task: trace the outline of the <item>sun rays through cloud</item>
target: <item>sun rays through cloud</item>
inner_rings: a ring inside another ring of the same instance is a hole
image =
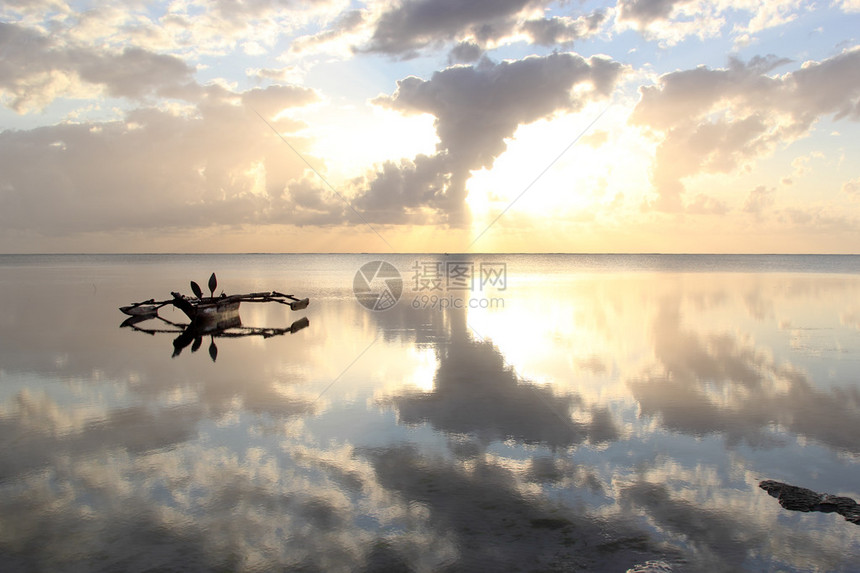
[[[457,3],[446,0],[208,3],[202,2],[88,3],[42,0],[6,3],[0,10],[0,237],[3,252],[202,251],[464,251],[477,251],[854,252],[860,241],[859,146],[860,129],[860,14],[855,3],[668,1],[619,0],[613,3],[513,0],[491,3]],[[606,112],[570,150],[553,160],[604,108]]]

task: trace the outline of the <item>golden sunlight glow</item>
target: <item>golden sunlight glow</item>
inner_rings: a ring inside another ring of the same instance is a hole
[[[266,169],[263,161],[260,161],[253,163],[250,169],[243,173],[250,178],[251,182],[250,192],[255,195],[262,196],[266,196]]]
[[[405,116],[398,112],[374,106],[363,107],[324,105],[311,110],[300,118],[313,124],[311,153],[325,161],[325,173],[331,184],[340,189],[347,180],[364,174],[368,167],[378,165],[387,160],[396,162],[403,158],[412,158],[419,154],[433,154],[438,140],[433,124],[434,118],[428,114]]]
[[[423,348],[411,347],[408,352],[409,358],[414,360],[414,368],[412,374],[406,382],[409,386],[414,386],[422,392],[428,393],[433,391],[436,371],[438,367],[437,359],[435,351],[431,348]]]
[[[626,125],[628,110],[618,106],[609,109],[592,128],[583,133],[587,125],[604,110],[591,105],[583,112],[535,122],[519,128],[512,139],[507,141],[508,148],[496,161],[492,169],[483,169],[472,173],[467,201],[473,215],[473,233],[477,234],[504,211],[505,226],[526,229],[537,228],[546,233],[546,214],[552,213],[556,231],[563,232],[571,222],[591,222],[598,218],[610,223],[637,212],[650,188],[649,165],[654,153],[655,143],[647,138],[637,129]],[[489,236],[486,244],[499,245]],[[565,151],[581,133],[581,138],[571,147]]]
[[[629,348],[617,345],[618,339],[613,336],[612,328],[623,330],[632,338],[647,337],[653,310],[632,302],[637,295],[623,278],[612,282],[594,280],[594,275],[584,274],[575,280],[566,279],[557,286],[561,290],[551,304],[539,294],[546,291],[545,278],[534,277],[535,286],[528,286],[529,277],[515,277],[516,269],[509,269],[509,280],[523,283],[500,294],[505,298],[504,309],[467,309],[467,323],[475,340],[490,340],[520,379],[529,383],[553,385],[560,391],[575,392],[591,403],[604,403],[627,394],[625,382],[617,377],[617,370],[635,371],[640,367],[643,356]]]

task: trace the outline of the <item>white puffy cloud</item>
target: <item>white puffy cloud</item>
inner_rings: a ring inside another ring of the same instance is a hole
[[[816,121],[829,114],[838,119],[860,120],[860,49],[855,48],[820,62],[807,62],[798,70],[779,76],[768,74],[777,66],[787,62],[771,57],[754,59],[746,63],[732,59],[726,69],[697,68],[662,75],[657,85],[641,88],[641,98],[630,118],[631,123],[662,133],[656,154],[652,178],[658,197],[654,207],[671,212],[683,209],[684,178],[701,173],[730,173],[809,133]]]
[[[602,10],[597,10],[589,14],[580,16],[576,18],[566,17],[557,17],[528,20],[522,25],[522,30],[529,35],[535,44],[544,46],[563,45],[572,45],[575,40],[595,34],[606,19],[606,12]]]
[[[361,34],[369,28],[369,11],[356,9],[342,12],[325,28],[315,34],[302,36],[293,43],[291,49],[295,52],[303,52],[318,46],[329,44],[336,44],[344,40],[351,41],[357,41]]]
[[[572,7],[563,5],[569,14],[546,16],[545,11],[555,3],[551,0],[502,0],[471,2],[461,2],[454,0],[407,0],[393,4],[368,2],[364,9],[348,9],[336,17],[322,31],[301,37],[293,45],[294,50],[303,51],[324,45],[337,46],[342,50],[346,40],[356,52],[379,53],[400,59],[410,59],[429,51],[455,45],[450,58],[451,62],[475,62],[482,51],[501,43],[527,37],[537,45],[570,47],[575,40],[595,34],[606,20],[606,11],[598,10],[585,14]]]
[[[460,63],[470,63],[478,61],[484,53],[484,51],[482,47],[476,43],[469,41],[462,41],[449,51],[449,63],[453,64]]]
[[[795,19],[806,7],[800,0],[780,0],[764,3],[753,0],[619,0],[616,7],[616,23],[619,29],[633,28],[642,32],[646,37],[655,39],[666,45],[674,45],[691,36],[703,39],[728,34],[741,42],[749,42],[751,35],[766,29],[782,25]],[[733,22],[731,29],[726,29],[729,21]]]
[[[0,225],[5,230],[26,229],[47,234],[55,234],[135,228],[200,227],[222,224],[262,223],[323,224],[342,221],[343,203],[322,190],[316,179],[304,180],[305,165],[254,112],[261,114],[283,134],[303,126],[289,119],[270,119],[284,109],[304,105],[317,99],[314,91],[294,86],[276,86],[235,94],[214,86],[205,89],[194,115],[176,115],[149,107],[129,112],[123,121],[97,124],[64,124],[27,131],[0,132]],[[293,146],[322,166],[305,149],[306,142],[291,136]]]
[[[109,96],[139,99],[152,95],[179,97],[192,81],[194,69],[174,56],[158,54],[134,47],[127,47],[118,53],[66,47],[52,37],[15,24],[0,23],[0,44],[5,56],[0,63],[0,96],[6,105],[21,113],[33,108],[43,107],[58,97],[73,97],[81,95],[82,90],[100,89]]]
[[[860,12],[860,0],[842,0],[838,4],[841,9],[849,13]]]
[[[853,179],[848,181],[843,184],[842,189],[843,192],[853,196],[860,196],[860,177]]]
[[[429,113],[435,117],[435,127],[440,141],[435,156],[421,156],[397,164],[390,162],[382,166],[367,182],[366,190],[357,200],[357,204],[374,216],[386,221],[409,220],[406,209],[430,208],[445,222],[459,224],[466,220],[466,184],[473,170],[492,166],[495,160],[507,147],[505,140],[513,136],[519,126],[563,112],[575,112],[591,101],[608,97],[621,73],[622,65],[608,59],[595,57],[587,59],[573,53],[557,53],[544,57],[531,57],[519,61],[495,63],[485,59],[473,66],[455,66],[433,74],[430,81],[411,76],[400,81],[394,95],[377,98],[376,103],[408,114]],[[575,86],[588,88],[573,92]]]
[[[761,185],[750,191],[743,205],[743,210],[754,215],[757,219],[761,217],[767,208],[771,207],[774,203],[773,193],[776,191],[772,188],[768,188]]]
[[[471,37],[482,44],[509,34],[515,24],[520,13],[530,7],[541,4],[540,0],[484,0],[476,2],[461,2],[457,0],[414,0],[401,2],[380,15],[369,43],[364,49],[400,57],[413,57],[421,49]]]

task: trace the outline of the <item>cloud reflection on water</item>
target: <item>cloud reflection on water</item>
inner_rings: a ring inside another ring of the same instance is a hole
[[[677,570],[753,570],[762,566],[848,570],[860,555],[860,536],[829,516],[785,515],[756,487],[757,479],[773,478],[856,497],[860,396],[855,376],[860,344],[849,316],[860,292],[860,279],[845,276],[657,273],[533,273],[508,289],[508,308],[492,312],[419,310],[402,304],[384,313],[369,313],[327,281],[308,309],[311,327],[281,341],[224,340],[216,365],[200,354],[170,360],[170,342],[119,330],[117,306],[129,300],[127,268],[111,267],[107,277],[96,277],[100,291],[115,289],[108,313],[104,298],[83,296],[83,282],[3,280],[10,299],[50,301],[54,290],[76,291],[78,306],[33,305],[28,313],[0,311],[0,553],[13,569],[49,569],[65,565],[96,570],[181,564],[191,570],[272,568],[371,571],[400,566],[417,570],[465,570],[481,564],[498,568],[628,567],[654,558],[673,563]],[[827,339],[810,338],[800,353],[784,325],[830,329]],[[282,324],[285,317],[260,308],[247,315],[257,321]],[[813,345],[836,341],[844,350],[836,355]],[[258,290],[251,276],[235,290]],[[515,352],[525,341],[538,358]],[[343,371],[365,347],[368,354]]]
[[[682,325],[677,300],[662,300],[653,325],[656,364],[653,373],[630,380],[629,385],[644,415],[657,415],[668,429],[698,436],[717,431],[725,436],[730,444],[743,440],[755,446],[778,443],[773,429],[814,439],[838,451],[860,454],[860,386],[841,386],[825,390],[817,389],[804,371],[788,363],[777,364],[773,358],[750,343],[741,343],[731,334],[700,334]]]
[[[588,423],[577,421],[571,417],[571,410],[583,406],[577,395],[555,395],[551,388],[538,386],[519,379],[490,341],[477,340],[467,325],[465,310],[453,310],[447,313],[450,324],[450,339],[437,346],[438,364],[432,392],[401,396],[393,399],[401,421],[410,424],[428,421],[436,428],[445,432],[474,435],[484,443],[509,439],[526,444],[541,444],[553,447],[567,447],[589,440],[597,442],[617,440],[618,431],[607,409],[592,409]]]

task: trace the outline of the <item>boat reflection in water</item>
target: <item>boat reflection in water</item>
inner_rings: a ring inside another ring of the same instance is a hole
[[[309,326],[309,320],[306,316],[295,321],[287,328],[252,327],[242,325],[241,318],[237,311],[217,321],[205,320],[194,320],[187,324],[177,323],[156,315],[132,316],[125,320],[119,327],[123,328],[127,327],[136,331],[152,335],[161,334],[179,334],[173,341],[173,357],[179,356],[183,350],[190,345],[192,353],[197,351],[202,345],[204,337],[208,336],[210,340],[208,351],[213,362],[217,359],[218,349],[215,343],[215,338],[237,338],[258,336],[264,338],[269,338],[294,333]],[[149,328],[140,325],[151,320],[159,320],[165,325],[160,328]]]

